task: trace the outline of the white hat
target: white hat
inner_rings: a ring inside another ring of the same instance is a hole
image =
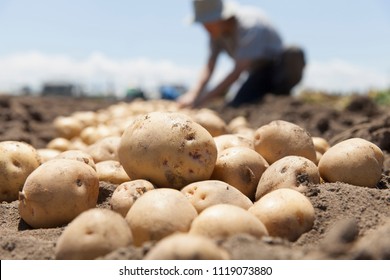
[[[227,19],[234,16],[235,5],[231,2],[225,2],[221,0],[193,0],[194,17],[192,19],[193,22],[197,22],[202,23],[210,22]]]

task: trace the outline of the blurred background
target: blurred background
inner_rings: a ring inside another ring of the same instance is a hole
[[[201,26],[189,23],[193,3],[189,0],[169,0],[165,1],[149,0],[136,1],[120,0],[113,1],[93,0],[0,0],[0,93],[25,94],[49,94],[53,91],[83,95],[122,97],[128,94],[154,96],[166,86],[184,91],[195,81],[207,55],[207,35]],[[321,0],[317,1],[301,0],[240,0],[239,4],[255,6],[263,10],[277,27],[287,44],[299,44],[305,49],[308,63],[303,80],[295,91],[316,90],[339,94],[364,93],[374,90],[386,90],[390,88],[390,1],[384,0]],[[232,65],[229,59],[223,58],[213,81],[217,81]]]

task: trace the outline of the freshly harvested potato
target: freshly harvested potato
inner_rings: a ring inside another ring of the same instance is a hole
[[[110,126],[114,126],[116,127],[118,131],[118,136],[116,137],[120,137],[124,132],[127,128],[127,127],[131,125],[136,117],[137,116],[130,116],[123,119],[112,120],[112,123],[111,121]],[[119,147],[119,142],[118,145]]]
[[[315,150],[322,154],[324,154],[330,147],[330,145],[327,140],[321,137],[312,137],[313,142]]]
[[[22,219],[33,228],[47,228],[61,226],[68,223],[82,212],[95,207],[97,202],[99,190],[99,182],[97,174],[93,168],[86,164],[75,160],[65,159],[54,159],[44,163],[32,172],[25,181],[22,192],[19,193],[19,212]]]
[[[145,260],[226,260],[230,259],[228,252],[220,247],[211,239],[205,236],[185,233],[175,233],[164,238],[157,243],[144,257]]]
[[[94,161],[92,157],[92,156],[85,152],[80,150],[69,150],[61,153],[56,156],[55,159],[66,159],[77,160],[86,164],[90,166],[95,170],[96,170],[95,162]]]
[[[139,179],[120,184],[114,191],[110,200],[111,209],[125,217],[129,210],[137,199],[146,192],[154,189],[153,184],[146,180]]]
[[[322,157],[323,154],[317,151],[316,152],[316,159],[315,163],[317,166],[319,162]]]
[[[54,119],[53,123],[54,127],[57,132],[59,136],[67,139],[71,139],[79,135],[84,127],[82,123],[79,119],[72,117],[59,116]]]
[[[225,122],[218,114],[211,110],[206,108],[201,108],[203,109],[198,110],[192,117],[193,120],[202,126],[214,137],[228,133],[227,132],[227,125]]]
[[[77,111],[79,112],[75,112],[70,116],[80,121],[81,122],[83,127],[93,126],[97,124],[97,113],[93,111]]]
[[[254,138],[254,146],[256,151],[262,155],[269,164],[271,164],[285,156],[294,155],[304,157],[314,162],[316,161],[316,154],[312,138],[306,130],[299,126],[290,122],[280,120],[276,120],[269,123],[269,124],[262,126],[256,130]]]
[[[113,136],[112,131],[109,127],[103,124],[100,124],[96,126],[90,126],[86,127],[81,131],[80,136],[83,142],[87,144],[87,145],[91,145],[100,140],[106,137]]]
[[[107,116],[104,121],[104,123],[110,123],[111,120],[121,119],[125,118],[134,114],[141,114],[141,112],[137,110],[136,106],[134,106],[136,102],[137,104],[139,100],[135,100],[130,103],[122,102],[116,103],[118,104],[113,104],[109,106],[105,109],[104,110],[100,110],[100,114],[104,114]]]
[[[55,149],[41,148],[36,150],[41,160],[41,163],[43,163],[49,160],[53,159],[61,153],[61,151]]]
[[[250,125],[248,121],[245,117],[241,116],[238,116],[229,121],[228,125],[228,131],[231,133],[236,133],[240,130],[244,128],[250,128]]]
[[[96,125],[89,126],[91,127],[95,127],[97,125],[102,124],[106,124],[110,121],[111,117],[111,116],[108,112],[108,111],[111,106],[110,106],[106,109],[101,109],[96,112],[96,121],[97,121]],[[116,105],[111,105],[114,106]]]
[[[373,143],[361,138],[352,138],[338,143],[327,150],[323,155],[318,165],[320,174],[323,179],[328,182],[336,182],[338,181],[358,186],[375,187],[381,177],[384,159],[384,155],[381,149]]]
[[[62,152],[68,150],[71,144],[70,140],[67,139],[62,137],[58,137],[53,139],[45,146],[47,147],[45,148],[52,149],[58,150]]]
[[[102,209],[94,208],[86,211],[77,216],[65,229],[59,238],[55,250],[55,255],[56,259],[65,260],[90,260],[107,254],[121,247],[131,245],[132,241],[132,234],[128,225],[123,217],[117,213],[108,209]]]
[[[308,198],[296,190],[289,188],[283,188],[272,191],[259,199],[248,211],[257,217],[266,227],[270,236],[276,236],[288,239],[290,241],[295,241],[304,233],[308,231],[313,227],[315,216],[314,208]]]
[[[238,129],[236,133],[234,135],[240,136],[252,141],[252,146],[253,144],[253,139],[255,134],[255,130],[252,128],[247,128],[243,127],[243,128]]]
[[[192,222],[197,215],[197,211],[181,192],[177,190],[169,188],[159,188],[161,189],[150,190],[137,199],[128,212],[125,218],[133,234],[134,246],[140,246],[147,241],[157,241],[175,232],[188,232]]]
[[[140,116],[134,120],[133,124],[128,127],[122,136],[118,152],[120,161],[130,178],[135,179],[145,179],[151,182],[158,187],[181,189],[184,186],[193,182],[209,179],[213,171],[217,156],[217,150],[213,138],[208,131],[185,115],[180,113],[158,112],[152,112],[152,113]]]
[[[217,148],[218,154],[219,154],[224,150],[228,148],[235,147],[246,147],[254,150],[253,140],[246,138],[242,136],[231,134],[226,134],[215,137],[214,136],[214,140]]]
[[[85,150],[88,146],[87,144],[83,142],[83,140],[79,137],[75,137],[70,140],[69,150],[80,150],[85,151]]]
[[[120,163],[120,162],[112,160],[105,160],[107,161],[103,161],[96,163],[96,170],[100,181],[110,182],[111,183],[116,184],[120,184],[131,180],[130,178],[125,171]]]
[[[121,140],[121,136],[110,136],[101,139],[86,148],[85,151],[91,155],[96,163],[103,161],[110,160],[111,160],[119,161],[119,159],[117,151]]]
[[[318,168],[315,163],[303,157],[297,156],[287,156],[280,159],[269,166],[264,172],[258,183],[255,198],[256,201],[266,194],[274,190],[282,188],[292,188],[300,192],[306,191],[309,184],[320,184],[320,176]]]
[[[253,204],[251,200],[236,188],[222,181],[216,180],[204,180],[206,181],[201,181],[190,184],[184,187],[181,191],[187,198],[199,213],[205,209],[211,206],[218,204],[230,204],[235,205],[244,209],[249,209]]]
[[[203,235],[212,238],[225,238],[236,234],[243,233],[249,234],[258,238],[268,235],[267,229],[259,219],[251,213],[237,206],[229,204],[217,204],[219,205],[214,205],[206,209],[196,217],[192,223],[189,233]]]
[[[245,147],[234,147],[223,150],[218,156],[214,170],[210,179],[223,181],[235,187],[245,195],[252,200],[254,199],[256,191],[260,178],[269,165],[261,155],[252,149]]]
[[[18,193],[22,189],[26,179],[41,163],[40,157],[36,149],[32,146],[24,142],[16,141],[4,141],[0,143],[0,201],[10,202],[18,199]]]
[[[248,121],[245,117],[241,116],[238,116],[231,120],[228,124],[228,132],[248,139],[252,142],[253,142],[253,136],[254,138],[255,131],[250,125]],[[252,144],[253,147],[253,143]]]

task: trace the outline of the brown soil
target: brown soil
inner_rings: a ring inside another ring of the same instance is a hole
[[[376,188],[359,187],[342,183],[311,185],[306,194],[313,204],[316,212],[316,220],[312,230],[304,234],[294,243],[275,238],[267,238],[259,240],[247,235],[240,235],[216,241],[231,253],[232,258],[239,259],[390,259],[390,114],[387,108],[380,108],[369,99],[364,97],[354,98],[350,104],[342,110],[323,104],[305,102],[295,97],[281,97],[267,96],[261,103],[248,105],[238,109],[227,108],[212,106],[227,121],[238,115],[246,116],[251,125],[255,128],[277,119],[293,122],[305,128],[314,136],[322,136],[332,144],[351,137],[361,137],[378,145],[385,153],[385,162],[382,179]],[[0,96],[0,140],[18,140],[30,143],[37,148],[44,148],[47,142],[57,136],[51,124],[56,115],[68,115],[74,111],[87,110],[98,110],[116,102],[116,100],[26,97],[16,97]],[[18,202],[0,203],[0,259],[53,259],[56,241],[65,227],[49,229],[32,229],[20,219],[18,212]],[[154,243],[149,243],[140,248],[131,247],[118,249],[103,258],[109,259],[141,259]],[[100,182],[100,193],[98,207],[108,207],[108,201],[116,185]]]

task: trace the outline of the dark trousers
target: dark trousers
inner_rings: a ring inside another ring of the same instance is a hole
[[[259,68],[252,71],[233,99],[229,104],[231,106],[236,107],[246,103],[253,103],[259,101],[262,97],[268,93],[271,93],[277,95],[289,95],[293,87],[302,79],[305,62],[304,54],[303,50],[297,47],[289,47],[284,49],[280,57],[276,60],[267,62]]]

